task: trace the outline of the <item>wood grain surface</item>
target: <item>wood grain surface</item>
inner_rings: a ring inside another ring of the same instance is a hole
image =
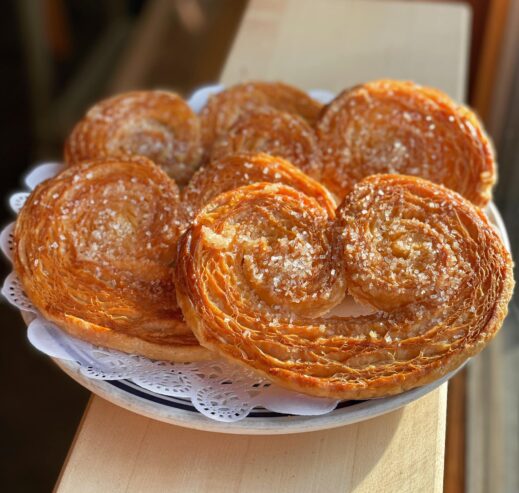
[[[96,397],[92,398],[56,486],[58,492],[263,492],[317,492],[321,491],[360,492],[438,492],[442,490],[446,412],[446,384],[404,409],[369,421],[332,430],[302,434],[265,437],[228,435],[196,431],[165,424],[134,414]],[[303,87],[339,90],[351,84],[379,77],[408,78],[443,89],[460,101],[464,96],[467,64],[469,12],[462,4],[331,0],[251,0],[222,75],[222,81],[227,84],[251,78],[284,80]]]
[[[211,492],[349,492],[441,492],[445,427],[446,387],[442,387],[422,399],[396,412],[358,424],[327,431],[277,436],[252,436],[220,434],[185,429],[138,416],[97,397],[92,400],[59,483],[58,492]]]
[[[256,78],[276,80],[292,83],[306,89],[318,88],[339,91],[351,85],[379,78],[409,79],[441,89],[459,101],[465,98],[470,30],[470,11],[468,6],[460,3],[374,0],[251,0],[222,75],[224,83]]]

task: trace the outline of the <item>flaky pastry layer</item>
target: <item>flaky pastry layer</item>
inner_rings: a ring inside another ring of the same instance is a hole
[[[428,383],[452,371],[483,348],[501,327],[513,289],[512,261],[499,236],[478,208],[456,193],[422,179],[395,175],[374,175],[357,184],[338,209],[335,221],[326,223],[326,213],[318,202],[286,185],[261,183],[244,187],[218,196],[201,212],[179,241],[179,261],[177,265],[177,297],[187,322],[202,345],[231,360],[249,367],[284,387],[312,395],[348,399],[362,399],[389,396]],[[317,317],[320,308],[328,307],[341,298],[335,294],[345,286],[354,299],[375,309],[373,314],[354,317]]]
[[[279,157],[275,157],[262,153],[257,154],[241,153],[226,156],[212,161],[198,170],[189,183],[181,192],[181,207],[187,222],[192,222],[201,209],[217,196],[222,193],[242,186],[260,182],[283,183],[303,192],[317,200],[330,214],[334,214],[336,206],[331,195],[324,187],[286,160]]]
[[[145,158],[86,162],[67,169],[55,177],[42,183],[32,192],[17,219],[14,234],[14,265],[28,297],[46,318],[73,335],[92,343],[154,358],[177,361],[186,361],[210,358],[210,352],[201,347],[185,323],[176,301],[173,272],[176,244],[182,225],[178,217],[179,190],[161,169]]]
[[[83,161],[112,157],[121,158],[128,156],[145,156],[161,167],[181,185],[186,183],[199,165],[202,155],[200,124],[198,117],[181,97],[171,92],[155,90],[156,91],[134,91],[120,94],[104,100],[93,106],[73,129],[65,144],[65,161],[69,166]]]
[[[317,119],[322,105],[300,89],[280,82],[268,82],[252,81],[232,86],[221,92],[212,96],[200,113],[202,128],[202,141],[207,154],[211,152],[213,145],[218,138],[226,134],[233,125],[242,117],[248,113],[260,110],[271,109],[285,112],[302,117],[309,125],[313,125]]]
[[[265,109],[260,111],[251,112],[244,115],[223,135],[216,140],[211,150],[211,160],[219,159],[225,156],[243,152],[256,153],[262,152],[278,157],[284,158],[313,178],[319,179],[322,173],[323,164],[320,147],[313,128],[300,117],[292,114],[271,109]]]
[[[364,177],[380,173],[395,173],[418,176],[443,185],[456,191],[481,208],[490,201],[492,187],[497,179],[493,148],[477,116],[468,108],[458,105],[442,92],[410,82],[387,80],[380,80],[356,86],[342,92],[323,110],[316,126],[317,135],[320,141],[324,160],[323,183],[341,199]]]

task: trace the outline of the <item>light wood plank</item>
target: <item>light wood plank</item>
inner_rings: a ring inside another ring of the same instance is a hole
[[[403,409],[373,420],[334,430],[295,435],[270,436],[247,436],[216,434],[191,430],[165,424],[130,413],[99,398],[94,398],[78,435],[72,452],[57,489],[61,492],[185,492],[260,492],[264,491],[303,492],[330,491],[351,492],[393,492],[440,491],[443,466],[443,444],[445,417],[446,385]]]
[[[437,492],[442,491],[445,427],[446,385],[404,409],[370,421],[333,430],[296,435],[266,437],[226,435],[194,431],[160,423],[131,413],[94,397],[79,431],[57,486],[58,492],[125,491],[253,492],[269,491],[414,492],[418,491]],[[410,4],[406,2],[323,0],[252,0],[222,76],[226,84],[249,78],[285,80],[306,88],[315,87],[338,90],[352,83],[380,77],[409,78],[444,89],[457,99],[464,99],[469,15],[466,8],[458,4]]]
[[[469,37],[470,10],[466,5],[460,4],[373,0],[327,0],[320,2],[305,0],[253,0],[245,15],[222,77],[224,83],[253,79],[278,79],[308,89],[319,88],[337,91],[357,83],[379,78],[409,79],[444,90],[458,101],[465,98]]]

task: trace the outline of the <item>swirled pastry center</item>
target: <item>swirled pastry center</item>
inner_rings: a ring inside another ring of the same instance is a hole
[[[260,111],[251,112],[243,116],[223,135],[213,144],[211,155],[211,159],[217,159],[232,154],[243,152],[257,153],[262,152],[287,159],[291,163],[301,169],[310,176],[317,178],[321,175],[322,167],[321,152],[313,129],[301,118],[295,115],[270,109],[264,109]]]
[[[204,242],[217,250],[225,249],[237,267],[232,276],[240,290],[248,293],[245,311],[250,310],[260,311],[272,308],[281,313],[299,313],[314,316],[324,313],[340,302],[344,295],[344,281],[340,264],[340,252],[329,238],[331,232],[329,211],[320,207],[314,199],[307,197],[311,205],[306,211],[303,204],[291,203],[291,207],[277,195],[264,195],[252,204],[248,203],[242,208],[238,204],[218,222],[217,228],[203,231]],[[329,268],[322,269],[322,260],[329,261]],[[208,269],[212,267],[212,259],[208,258]],[[332,266],[332,258],[338,265]],[[297,202],[297,194],[292,200]],[[237,304],[233,309],[239,309]]]
[[[358,173],[357,181],[366,175],[364,170],[369,169],[370,174],[388,173],[415,174],[427,179],[441,182],[445,181],[448,169],[436,166],[437,161],[442,162],[449,152],[439,132],[439,120],[444,120],[440,112],[436,113],[433,105],[424,105],[420,112],[410,106],[388,97],[385,106],[371,103],[369,94],[360,93],[357,99],[350,103],[356,112],[362,113],[362,119],[350,118],[344,121],[342,131],[349,143],[340,156],[341,162],[348,166],[353,160],[358,168],[352,170],[353,174]]]
[[[494,156],[492,146],[476,116],[468,109],[455,103],[439,91],[408,82],[382,80],[368,83],[345,90],[324,109],[316,126],[316,130],[322,149],[324,163],[323,178],[326,185],[342,199],[357,182],[367,176],[382,173],[395,173],[418,176],[443,185],[460,193],[477,205],[484,206],[490,199],[492,186],[496,180]]]
[[[172,266],[175,256],[175,245],[181,228],[177,213],[178,191],[173,182],[148,160],[141,160],[93,162],[68,169],[57,177],[42,184],[31,197],[19,217],[16,230],[17,246],[16,267],[24,282],[24,287],[35,303],[50,318],[59,322],[65,317],[74,317],[88,323],[147,339],[160,340],[176,334],[190,332],[183,323],[176,302]]]
[[[459,233],[449,225],[446,216],[452,214],[452,210],[440,206],[434,196],[425,204],[413,203],[413,197],[402,190],[381,190],[363,197],[345,214],[342,233],[345,246],[345,259],[351,279],[360,286],[356,293],[358,300],[384,310],[398,309],[409,303],[415,303],[427,299],[431,301],[445,302],[459,287],[464,277],[469,273],[471,268],[464,257],[458,241],[444,242],[445,237],[456,237]]]
[[[130,118],[117,128],[111,140],[107,142],[107,148],[110,155],[137,155],[146,156],[166,169],[166,171],[176,165],[181,167],[182,163],[182,159],[185,159],[188,151],[188,144],[182,140],[177,138],[172,127],[158,120],[147,118]]]
[[[323,210],[315,201],[287,186],[259,183],[222,194],[206,207],[180,240],[177,293],[185,318],[202,344],[231,359],[246,364],[284,386],[311,394],[347,398],[366,398],[392,394],[427,383],[449,372],[482,348],[497,331],[505,315],[513,284],[511,259],[499,238],[480,211],[459,195],[425,180],[400,175],[377,175],[359,182],[338,209],[334,223],[323,221]],[[318,308],[335,306],[330,300],[340,300],[345,288],[353,298],[377,310],[356,316],[315,317]],[[224,233],[233,230],[230,241],[205,241],[214,234]]]
[[[93,106],[77,124],[65,143],[65,161],[72,166],[83,161],[110,157],[123,159],[129,156],[145,156],[161,167],[179,183],[183,184],[187,182],[199,164],[202,156],[200,125],[198,118],[185,101],[176,94],[164,91],[132,91],[104,100]]]

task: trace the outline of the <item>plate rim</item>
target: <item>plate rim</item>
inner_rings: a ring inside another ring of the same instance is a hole
[[[291,434],[325,430],[369,420],[397,410],[423,397],[443,385],[462,368],[470,359],[450,373],[432,383],[386,398],[366,400],[357,405],[334,410],[323,415],[303,416],[259,417],[246,417],[239,421],[227,423],[210,419],[197,412],[187,411],[162,405],[131,394],[102,380],[92,379],[80,373],[78,364],[70,361],[51,358],[66,374],[93,393],[116,405],[146,417],[170,424],[203,431],[233,434],[254,435]],[[486,214],[490,222],[494,224],[507,249],[511,248],[504,222],[495,204],[491,201],[486,208]],[[29,312],[22,312],[23,318],[27,322]]]
[[[89,378],[81,373],[77,363],[56,358],[51,358],[60,369],[78,383],[100,397],[118,406],[151,419],[174,425],[201,431],[242,435],[263,435],[294,434],[325,430],[369,420],[392,412],[420,399],[443,385],[465,365],[460,366],[452,372],[426,386],[419,387],[394,396],[363,401],[356,405],[353,410],[350,406],[334,410],[322,415],[303,416],[297,415],[274,417],[247,417],[235,422],[224,422],[213,420],[197,412],[188,411],[151,402],[112,385],[108,381]]]
[[[375,418],[397,410],[412,402],[416,401],[443,385],[467,363],[467,361],[452,372],[427,385],[409,390],[403,393],[383,398],[366,400],[354,405],[336,409],[326,414],[307,416],[296,415],[273,417],[246,417],[239,421],[231,422],[224,422],[213,420],[199,413],[161,404],[131,393],[104,380],[90,378],[80,372],[79,365],[75,362],[51,357],[55,364],[72,379],[95,394],[114,404],[146,417],[175,425],[198,430],[222,433],[254,435],[289,434],[326,430]],[[504,222],[494,202],[490,202],[484,210],[490,222],[494,225],[506,248],[510,251],[510,243]],[[210,84],[198,88],[186,99],[190,107],[199,107],[203,99],[224,89],[224,85]],[[333,96],[333,92],[324,90],[315,89],[307,92],[312,96],[323,102]],[[21,311],[22,317],[28,326],[33,317],[30,312]]]

